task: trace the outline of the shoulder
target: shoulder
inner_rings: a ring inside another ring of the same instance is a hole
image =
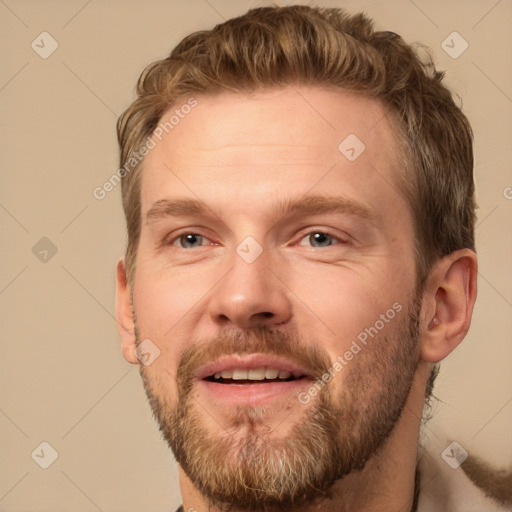
[[[452,512],[502,512],[510,509],[487,497],[483,491],[470,480],[460,465],[454,468],[447,464],[439,454],[424,451],[420,456],[419,466],[420,470],[420,491],[417,512],[437,512],[441,510],[448,510]]]

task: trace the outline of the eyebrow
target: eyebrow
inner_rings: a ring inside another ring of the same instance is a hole
[[[205,215],[209,210],[202,201],[195,199],[176,199],[172,200],[166,199],[160,199],[152,204],[146,215],[146,222],[167,217],[175,217],[191,215]]]
[[[307,196],[294,200],[288,200],[278,205],[278,211],[285,214],[296,214],[294,213],[306,214],[346,213],[361,217],[361,218],[372,221],[376,220],[377,216],[374,211],[367,206],[350,198],[339,196],[325,196],[315,195],[313,196]]]
[[[370,221],[375,221],[377,217],[376,213],[367,206],[350,198],[339,196],[326,196],[314,195],[291,200],[286,200],[278,202],[275,208],[275,213],[284,215],[297,214],[308,215],[331,213],[342,213],[354,215]],[[203,202],[197,199],[165,199],[161,199],[153,203],[146,215],[146,221],[147,223],[168,217],[214,215],[211,209],[206,206]]]

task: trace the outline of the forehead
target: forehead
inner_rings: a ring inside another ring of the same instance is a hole
[[[209,96],[196,96],[194,108],[181,108],[185,103],[175,105],[162,117],[159,137],[153,136],[156,145],[145,158],[142,177],[142,203],[143,213],[162,196],[163,191],[184,195],[195,194],[209,184],[216,189],[221,186],[227,191],[248,189],[255,195],[260,187],[266,190],[265,201],[272,201],[268,194],[268,181],[274,182],[276,194],[295,189],[300,182],[306,187],[319,183],[316,192],[321,193],[322,185],[326,191],[340,178],[346,177],[344,185],[349,193],[359,187],[359,193],[372,183],[387,182],[390,189],[387,193],[396,194],[397,190],[393,182],[399,159],[395,139],[395,129],[388,113],[380,101],[339,91],[296,86],[253,93],[226,93]]]

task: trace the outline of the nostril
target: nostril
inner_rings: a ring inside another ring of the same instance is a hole
[[[271,318],[275,315],[271,312],[264,312],[260,314],[266,318]]]

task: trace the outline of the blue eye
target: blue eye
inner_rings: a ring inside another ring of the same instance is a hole
[[[310,245],[313,247],[327,247],[331,245],[337,241],[337,239],[325,233],[321,232],[313,232],[303,237],[299,243],[299,245]],[[306,239],[308,243],[303,243]]]
[[[172,245],[180,247],[186,249],[202,246],[206,238],[197,234],[192,233],[188,233],[180,236],[173,241]]]

